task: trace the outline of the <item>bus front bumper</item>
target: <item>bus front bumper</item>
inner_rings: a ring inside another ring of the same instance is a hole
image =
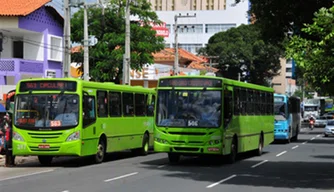
[[[288,132],[282,133],[284,132],[280,133],[275,133],[274,135],[274,139],[277,140],[285,140],[289,138],[289,133]]]
[[[157,152],[175,153],[190,154],[196,155],[207,154],[213,154],[211,155],[218,154],[222,154],[222,147],[221,143],[216,145],[208,146],[180,145],[176,145],[166,144],[155,141],[154,142],[154,151]]]
[[[81,140],[72,141],[68,142],[56,143],[30,143],[14,140],[12,142],[13,155],[19,156],[26,155],[42,155],[63,156],[80,156],[81,152]]]

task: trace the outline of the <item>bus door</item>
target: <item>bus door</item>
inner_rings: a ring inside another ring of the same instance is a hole
[[[235,130],[231,129],[234,127],[232,119],[233,115],[233,87],[229,86],[225,86],[224,88],[223,95],[223,118],[222,124],[224,132],[225,132],[225,137],[223,138],[227,138],[229,139],[224,139],[225,148],[228,149],[230,149],[230,147],[229,147],[232,141],[232,140]]]
[[[82,108],[83,120],[82,139],[84,144],[82,146],[81,151],[81,155],[88,155],[95,154],[97,149],[96,147],[97,145],[95,141],[96,141],[96,128],[97,130],[96,123],[96,102],[95,95],[92,94],[92,92],[90,96],[87,92],[83,92],[83,106]]]

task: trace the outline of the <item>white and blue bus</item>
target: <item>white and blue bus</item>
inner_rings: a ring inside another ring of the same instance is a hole
[[[274,101],[275,123],[275,127],[274,136],[275,140],[284,140],[288,143],[290,143],[290,141],[297,141],[301,125],[300,104],[300,98],[291,96],[291,97],[281,94],[274,94]]]

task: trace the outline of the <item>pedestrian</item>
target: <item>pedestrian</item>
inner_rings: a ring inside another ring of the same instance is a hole
[[[12,112],[9,110],[6,115],[5,117],[6,121],[5,130],[6,128],[5,139],[5,143],[6,155],[6,159],[5,166],[8,167],[15,166],[15,156],[13,156],[12,151],[12,116]]]

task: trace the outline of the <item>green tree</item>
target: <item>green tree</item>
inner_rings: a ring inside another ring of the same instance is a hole
[[[89,34],[97,36],[98,42],[95,46],[90,47],[90,74],[95,81],[110,81],[118,83],[122,75],[123,54],[125,53],[125,0],[110,0],[111,6],[105,9],[104,15],[103,16],[101,8],[88,8],[88,14]],[[152,53],[160,51],[164,48],[164,41],[162,37],[158,37],[150,25],[150,22],[161,23],[155,12],[151,10],[151,4],[146,0],[137,0],[135,4],[130,4],[131,15],[136,16],[143,24],[142,26],[140,22],[131,22],[131,69],[141,70],[144,64],[150,64],[154,63],[154,59]],[[82,42],[83,36],[83,11],[81,10],[75,13],[71,21],[72,39],[75,42]]]
[[[232,28],[224,32],[217,33],[210,38],[207,46],[205,49],[205,54],[215,56],[219,56],[219,69],[223,76],[232,79],[238,79],[238,73],[242,73],[241,67],[245,65],[249,74],[244,80],[248,80],[248,82],[263,85],[267,84],[267,80],[277,75],[280,68],[280,62],[279,58],[283,54],[280,48],[271,44],[266,44],[261,37],[260,30],[257,25],[242,25],[236,28]],[[203,50],[201,50],[202,54]]]
[[[333,53],[334,47],[334,40],[333,42],[334,34],[334,5],[331,9],[322,8],[316,13],[312,24],[306,24],[302,31],[306,34],[314,36],[312,39],[308,38],[304,38],[299,36],[293,36],[288,45],[287,46],[287,56],[294,58],[299,66],[304,72],[304,78],[316,91],[321,92],[322,95],[328,93],[332,95],[334,94],[334,67],[333,69],[334,57]]]
[[[328,8],[334,5],[332,0],[310,0],[302,1],[280,0],[249,0],[251,5],[250,14],[254,15],[256,19],[256,23],[258,23],[262,30],[265,39],[275,43],[279,43],[284,40],[288,32],[292,32],[295,34],[299,34],[306,38],[310,34],[305,34],[300,31],[303,27],[305,23],[312,23],[312,20],[316,11],[323,7]],[[237,3],[242,0],[236,0]]]

